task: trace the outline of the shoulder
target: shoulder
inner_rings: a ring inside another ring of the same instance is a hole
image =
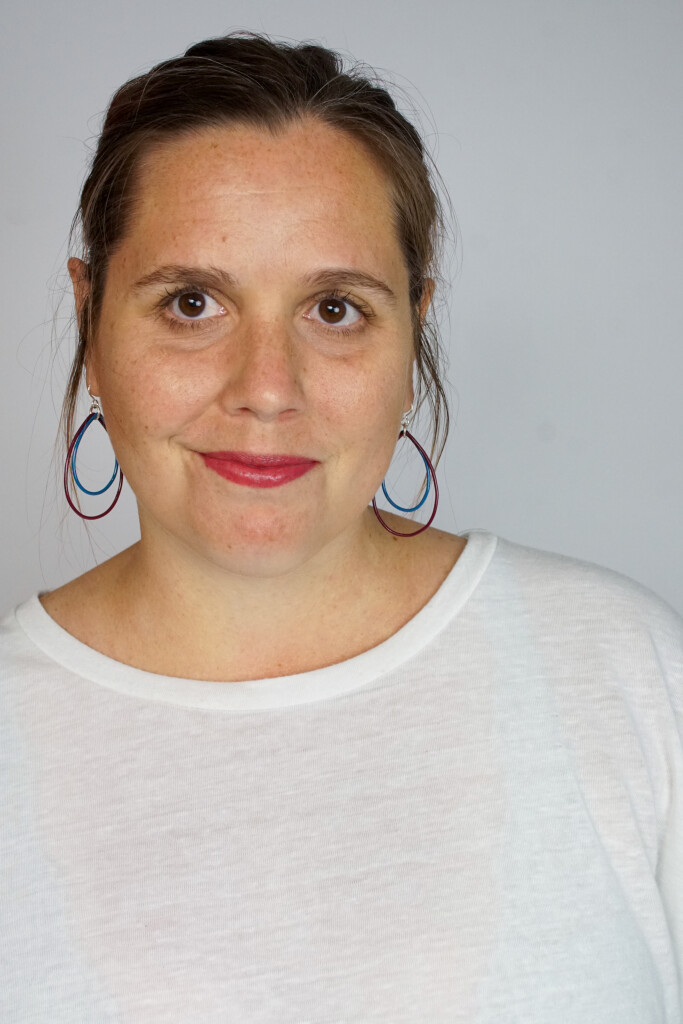
[[[554,552],[529,547],[498,537],[496,546],[495,565],[501,579],[513,580],[529,593],[535,592],[548,601],[572,602],[568,608],[601,606],[605,611],[626,612],[636,615],[665,620],[680,627],[683,620],[666,601],[649,588],[622,573],[592,562]]]
[[[12,651],[22,649],[25,635],[20,622],[24,609],[31,609],[39,599],[37,595],[33,596],[0,616],[0,668]]]
[[[555,636],[592,637],[597,643],[631,651],[640,644],[649,645],[666,652],[668,659],[675,662],[683,678],[683,618],[662,598],[646,586],[617,571],[577,558],[533,548],[499,538],[489,574],[489,585],[508,605],[532,619],[537,628]]]
[[[30,620],[31,616],[40,612],[39,596],[35,595],[7,613],[0,620],[0,730],[4,730],[10,710],[25,691],[25,687],[41,675],[45,656],[26,631],[22,623],[25,618]]]
[[[26,658],[35,652],[36,646],[30,635],[31,631],[29,627],[32,621],[41,617],[41,606],[39,596],[35,594],[0,617],[0,674],[6,669],[8,665]]]

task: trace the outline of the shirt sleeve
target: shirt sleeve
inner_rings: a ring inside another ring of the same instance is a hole
[[[665,809],[656,874],[656,878],[672,940],[678,974],[679,996],[683,1020],[683,621],[665,602],[659,602],[659,614],[650,629],[654,654],[657,659],[663,684],[662,699],[662,720],[664,724],[663,745],[667,779]]]

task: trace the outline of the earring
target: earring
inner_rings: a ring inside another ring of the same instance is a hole
[[[389,495],[386,488],[385,481],[382,482],[382,490],[389,503],[396,509],[406,512],[413,512],[420,508],[426,500],[430,490],[430,482],[433,481],[434,491],[434,506],[430,518],[425,524],[414,531],[403,533],[395,530],[386,523],[382,518],[377,507],[375,498],[373,497],[372,506],[376,516],[382,526],[389,532],[396,536],[403,537],[410,537],[415,536],[428,528],[434,519],[437,510],[439,497],[438,486],[434,468],[426,452],[408,429],[413,414],[412,407],[402,418],[398,439],[404,436],[408,438],[417,449],[423,460],[427,475],[425,492],[421,500],[413,507],[405,508],[395,503]]]
[[[108,483],[98,490],[90,490],[82,485],[78,477],[76,465],[76,459],[79,446],[85,433],[92,423],[99,421],[106,432],[106,427],[98,397],[93,395],[88,384],[87,389],[91,399],[91,405],[88,415],[76,432],[69,446],[64,467],[64,489],[67,501],[72,510],[80,517],[87,520],[96,520],[105,516],[113,509],[119,498],[122,489],[123,475],[116,458],[113,473]],[[89,495],[98,495],[107,491],[115,482],[118,473],[119,479],[118,487],[113,501],[105,511],[97,515],[87,515],[82,512],[73,501],[69,492],[69,479],[70,475],[78,490]]]

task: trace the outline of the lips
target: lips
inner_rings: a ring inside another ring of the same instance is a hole
[[[207,467],[225,479],[243,486],[262,488],[277,487],[293,481],[310,471],[319,462],[300,456],[252,453],[233,451],[198,452]]]

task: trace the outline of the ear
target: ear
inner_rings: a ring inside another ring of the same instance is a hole
[[[67,261],[67,266],[73,287],[77,318],[80,331],[83,327],[82,320],[85,305],[90,293],[90,286],[89,269],[88,265],[78,258],[72,257]]]
[[[419,317],[421,322],[423,322],[427,314],[434,293],[435,283],[433,279],[429,278],[424,278],[422,294],[419,305]],[[406,406],[403,412],[408,412],[414,401],[415,396],[413,380],[414,375],[415,357],[411,361],[408,385],[406,396]]]
[[[411,409],[415,398],[414,384],[413,380],[414,376],[415,359],[414,357],[410,360],[409,369],[409,374],[407,382],[406,393],[403,412],[406,413]]]
[[[79,333],[81,337],[86,337],[84,320],[86,305],[90,295],[90,277],[88,264],[77,258],[72,257],[67,262],[68,271],[72,282]],[[89,343],[84,356],[86,380],[94,394],[99,394],[91,361],[91,347]]]
[[[435,286],[435,281],[430,278],[424,278],[423,289],[419,307],[420,319],[422,322],[426,317],[427,313],[433,297]]]

